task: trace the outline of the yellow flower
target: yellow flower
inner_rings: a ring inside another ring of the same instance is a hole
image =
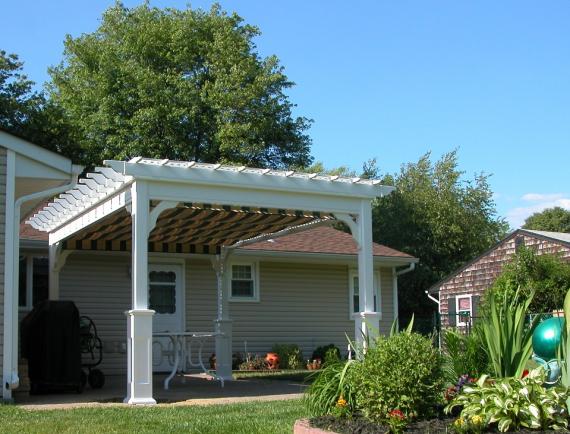
[[[462,427],[465,423],[464,419],[461,417],[457,419],[456,419],[454,423],[454,425],[458,427]]]
[[[481,425],[483,423],[483,419],[482,416],[478,415],[474,415],[473,417],[472,415],[471,422],[475,425]]]
[[[337,407],[345,407],[347,406],[347,402],[343,397],[342,395],[341,395],[338,400],[336,404]]]

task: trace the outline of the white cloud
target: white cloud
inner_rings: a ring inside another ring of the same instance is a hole
[[[532,193],[528,193],[524,195],[523,195],[521,199],[525,201],[538,202],[550,202],[555,201],[561,199],[565,196],[561,193],[546,194]]]
[[[530,202],[530,205],[518,207],[512,209],[507,212],[507,220],[512,228],[520,228],[524,223],[525,219],[536,212],[540,212],[547,208],[560,207],[570,210],[570,196],[560,193],[543,194],[533,193],[527,193],[521,197],[521,200],[525,202]]]

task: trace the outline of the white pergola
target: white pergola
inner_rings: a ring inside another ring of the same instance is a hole
[[[379,313],[374,311],[371,200],[390,193],[394,188],[384,186],[375,180],[201,163],[150,159],[138,157],[128,161],[105,161],[105,167],[98,168],[27,221],[38,230],[49,232],[50,258],[50,298],[57,299],[59,295],[59,272],[68,254],[75,249],[90,250],[130,250],[132,254],[132,305],[127,314],[128,356],[128,387],[125,402],[132,404],[153,404],[152,379],[152,320],[154,312],[148,306],[148,255],[150,251],[211,254],[218,285],[218,312],[215,320],[217,372],[224,379],[231,380],[232,330],[227,288],[229,281],[225,273],[226,263],[233,249],[248,243],[340,220],[348,225],[358,246],[359,312],[355,321],[355,338],[362,342],[379,327]]]

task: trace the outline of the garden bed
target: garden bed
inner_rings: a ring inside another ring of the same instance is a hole
[[[389,433],[389,427],[375,424],[361,417],[356,417],[351,419],[343,418],[337,418],[333,416],[323,416],[308,420],[311,427],[318,428],[329,432],[341,434],[382,434]],[[451,428],[454,418],[443,418],[441,419],[435,419],[420,421],[410,424],[405,431],[406,433],[421,434],[445,434],[453,432]],[[553,433],[570,432],[568,431],[557,431],[549,430],[545,431],[529,430],[524,429],[515,432],[522,434]],[[487,432],[498,432],[492,430]]]

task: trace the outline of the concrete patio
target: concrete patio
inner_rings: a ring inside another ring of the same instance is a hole
[[[298,381],[250,378],[226,382],[223,389],[218,381],[213,380],[200,374],[182,376],[176,377],[170,384],[169,390],[164,390],[163,382],[166,375],[154,375],[154,395],[159,405],[203,405],[218,404],[265,400],[299,399],[306,386]],[[126,378],[122,376],[108,376],[104,388],[95,390],[88,387],[80,394],[72,392],[41,395],[30,395],[26,392],[15,393],[15,403],[20,406],[31,409],[45,409],[72,408],[88,406],[113,405],[123,405],[126,385]]]

